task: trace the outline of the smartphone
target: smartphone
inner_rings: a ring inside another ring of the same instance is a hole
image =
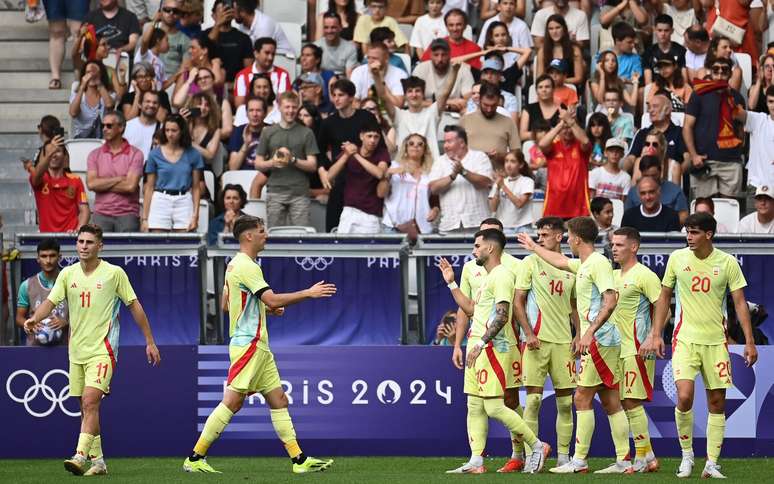
[[[65,133],[64,127],[60,127],[62,126],[54,128],[53,129],[52,131],[53,137],[60,136],[64,139]]]
[[[222,0],[221,4],[222,3],[224,7],[225,8],[233,8],[233,0]]]
[[[191,108],[189,109],[190,113],[190,117],[195,118],[201,117],[201,109],[199,108]]]

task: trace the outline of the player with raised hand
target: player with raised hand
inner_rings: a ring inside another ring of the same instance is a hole
[[[622,402],[634,440],[636,454],[631,472],[655,472],[660,468],[650,442],[648,419],[643,407],[643,402],[652,400],[655,371],[655,359],[651,357],[645,358],[638,355],[640,345],[650,332],[652,324],[651,315],[653,306],[659,298],[661,284],[657,275],[637,260],[637,255],[640,245],[640,234],[635,228],[623,227],[613,232],[611,240],[613,259],[621,267],[613,272],[618,301],[611,319],[617,326],[621,336],[621,367],[622,379],[621,394]]]
[[[524,419],[534,433],[538,435],[538,421],[546,377],[550,375],[555,392],[557,411],[556,423],[558,467],[569,462],[569,448],[573,430],[572,397],[573,390],[576,386],[576,367],[574,351],[575,342],[570,328],[574,325],[579,336],[578,317],[575,307],[575,276],[570,272],[557,269],[533,253],[523,260],[523,269],[517,278],[514,302],[514,315],[523,332],[527,348],[522,350],[522,364],[527,395]],[[561,243],[564,231],[564,223],[561,218],[547,217],[536,221],[538,244],[549,251],[561,253]]]
[[[743,290],[747,284],[736,257],[713,247],[713,238],[717,228],[716,219],[704,212],[696,212],[685,220],[687,248],[676,250],[670,255],[664,274],[660,296],[656,305],[653,328],[640,349],[640,356],[655,355],[664,357],[664,344],[662,332],[667,320],[672,295],[675,291],[675,325],[672,342],[672,367],[678,398],[675,417],[682,454],[682,460],[677,472],[678,477],[690,477],[694,464],[693,441],[693,424],[694,380],[697,373],[701,372],[707,393],[708,418],[707,425],[707,460],[702,474],[703,478],[724,478],[718,462],[725,431],[725,405],[726,389],[733,385],[725,328],[727,292],[730,292],[738,319],[745,336],[744,360],[749,368],[757,361],[758,354],[754,342],[749,311]]]
[[[293,473],[305,473],[323,471],[332,466],[333,460],[322,460],[304,455],[297,441],[295,432],[288,410],[288,399],[281,385],[274,357],[269,347],[266,319],[267,309],[274,314],[281,315],[285,307],[312,298],[332,297],[336,292],[335,285],[321,281],[307,289],[291,293],[274,293],[265,279],[256,258],[265,246],[268,237],[263,219],[243,214],[234,221],[233,235],[239,242],[240,250],[229,263],[226,270],[226,283],[222,304],[229,313],[230,325],[230,339],[229,351],[231,363],[223,399],[209,416],[191,455],[184,460],[183,469],[187,472],[218,473],[206,462],[206,455],[209,448],[221,434],[232,418],[242,407],[246,397],[255,393],[261,393],[269,407],[273,427],[291,459]]]
[[[572,252],[580,259],[570,259],[558,252],[551,251],[538,245],[525,233],[518,234],[518,239],[525,249],[535,252],[539,257],[558,269],[573,272],[576,276],[575,288],[578,312],[581,316],[580,327],[580,338],[576,348],[582,354],[578,385],[574,398],[577,418],[575,456],[567,463],[549,470],[553,473],[588,473],[587,456],[595,426],[593,403],[595,395],[599,395],[602,404],[608,416],[617,459],[615,463],[597,473],[624,473],[632,466],[628,459],[629,443],[629,425],[621,404],[618,388],[621,342],[620,335],[614,323],[609,319],[616,306],[616,296],[611,264],[603,255],[595,251],[594,244],[598,235],[598,229],[594,220],[588,217],[575,217],[568,222],[568,243]]]
[[[100,422],[100,405],[104,396],[110,393],[110,384],[118,358],[119,326],[118,314],[121,301],[127,306],[146,339],[146,355],[149,364],[158,365],[161,359],[153,337],[147,317],[123,269],[98,258],[103,245],[103,233],[99,226],[87,223],[78,229],[76,244],[79,262],[63,269],[58,276],[51,292],[24,324],[25,332],[31,333],[37,330],[40,324],[60,302],[67,298],[70,318],[69,363],[69,396],[79,398],[82,418],[76,452],[72,458],[64,461],[64,468],[75,475],[103,475],[108,473],[102,452]],[[91,459],[91,466],[86,470],[87,459]]]
[[[457,303],[468,314],[473,313],[473,323],[468,341],[467,350],[464,390],[468,397],[468,414],[467,419],[471,456],[468,462],[448,473],[485,473],[482,454],[485,447],[488,430],[488,417],[498,420],[513,434],[521,435],[532,451],[524,464],[524,473],[536,473],[542,469],[550,447],[537,439],[518,413],[505,406],[503,398],[508,384],[507,368],[512,364],[515,351],[515,329],[511,324],[514,287],[514,274],[500,262],[505,244],[505,235],[498,229],[486,229],[476,233],[473,254],[478,265],[486,269],[486,277],[480,286],[473,301],[463,296],[456,285],[452,268],[442,259],[440,267]]]

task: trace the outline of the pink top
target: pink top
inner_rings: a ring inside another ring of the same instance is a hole
[[[96,173],[99,178],[122,177],[132,173],[142,176],[143,164],[143,153],[123,139],[123,145],[120,151],[116,154],[111,153],[110,147],[106,144],[90,153],[87,160],[87,171]],[[94,213],[106,216],[139,215],[139,185],[135,193],[100,192],[95,195]]]

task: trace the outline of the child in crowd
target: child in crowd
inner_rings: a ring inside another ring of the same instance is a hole
[[[613,225],[614,211],[612,201],[605,197],[594,197],[590,203],[590,208],[592,216],[596,223],[599,230],[599,234],[610,241],[610,234],[619,227]],[[609,245],[606,250],[606,253],[609,249]]]
[[[369,38],[370,44],[373,44],[381,42],[387,47],[389,54],[389,64],[400,69],[410,75],[410,65],[406,65],[403,59],[394,52],[396,52],[395,33],[387,27],[377,27],[371,31]],[[368,61],[367,57],[364,57],[361,63],[365,65]]]
[[[169,52],[169,40],[166,32],[159,28],[149,28],[144,31],[141,42],[140,48],[135,55],[134,62],[146,62],[153,67],[155,75],[154,90],[165,90],[176,81],[174,78],[168,78],[166,74],[164,62],[159,55]]]
[[[604,111],[607,116],[610,126],[612,137],[623,139],[628,143],[634,136],[635,132],[633,115],[622,111],[623,102],[622,101],[622,93],[614,88],[609,88],[604,94]]]
[[[529,203],[534,189],[534,182],[531,171],[521,151],[517,149],[506,154],[504,160],[504,173],[498,172],[489,195],[489,206],[491,211],[495,213],[495,217],[501,220],[506,231],[515,233],[530,229],[533,220],[532,211]]]
[[[612,137],[610,122],[605,114],[597,112],[592,114],[588,121],[586,129],[587,135],[592,145],[592,151],[590,159],[591,166],[602,166],[604,163],[604,152],[607,141]]]
[[[612,34],[614,41],[614,46],[613,50],[617,57],[618,63],[618,76],[624,80],[635,82],[634,76],[635,72],[638,76],[637,81],[643,75],[643,71],[641,63],[641,57],[635,52],[636,34],[635,30],[630,24],[623,22],[618,22],[612,26]]]
[[[555,85],[554,90],[554,102],[560,105],[564,104],[565,106],[570,107],[578,104],[579,101],[576,90],[566,85],[565,84],[569,68],[569,62],[565,59],[553,59],[549,65],[547,72],[553,80]]]
[[[620,169],[620,162],[627,148],[626,142],[617,138],[611,138],[607,140],[605,147],[605,157],[606,161],[604,165],[593,169],[590,173],[589,178],[589,189],[591,197],[605,197],[611,199],[616,199],[624,201],[628,192],[631,187],[631,178],[629,174]]]
[[[427,13],[417,19],[414,25],[409,43],[410,47],[415,49],[417,58],[421,58],[424,52],[429,46],[432,41],[437,38],[442,38],[448,35],[445,24],[442,10],[445,4],[445,0],[427,0]]]
[[[389,27],[394,33],[397,46],[408,54],[409,51],[408,42],[401,30],[398,23],[395,18],[386,15],[387,0],[371,0],[367,2],[369,15],[360,15],[357,21],[354,31],[353,40],[360,48],[363,54],[367,53],[367,48],[370,42],[369,35],[376,27]]]

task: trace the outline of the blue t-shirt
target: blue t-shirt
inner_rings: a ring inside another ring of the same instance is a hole
[[[630,80],[634,72],[638,72],[642,79],[643,71],[641,63],[641,58],[639,55],[631,53],[621,53],[617,54],[618,64],[618,77],[625,79]]]
[[[260,139],[260,135],[254,135],[249,146],[248,146],[246,154],[240,167],[239,170],[255,170],[255,165],[256,153]],[[236,127],[232,132],[229,139],[227,147],[229,153],[238,152],[241,148],[244,142],[244,130],[248,128],[248,123],[240,127]]]
[[[185,150],[177,162],[171,163],[165,159],[160,147],[150,151],[145,166],[145,174],[154,173],[158,176],[155,183],[155,189],[160,190],[183,191],[187,191],[191,188],[193,170],[203,171],[204,167],[204,162],[200,153],[195,148],[190,147]]]
[[[23,281],[20,286],[19,289],[17,301],[17,307],[29,308],[30,306],[28,291],[29,278]],[[53,288],[55,281],[51,281],[46,278],[43,272],[37,273],[38,281],[43,288],[49,289]]]
[[[669,181],[661,181],[661,203],[678,212],[683,211],[688,211],[689,207],[685,196],[682,190],[675,184]],[[638,190],[636,185],[630,189],[625,202],[625,209],[627,209],[641,205]]]

